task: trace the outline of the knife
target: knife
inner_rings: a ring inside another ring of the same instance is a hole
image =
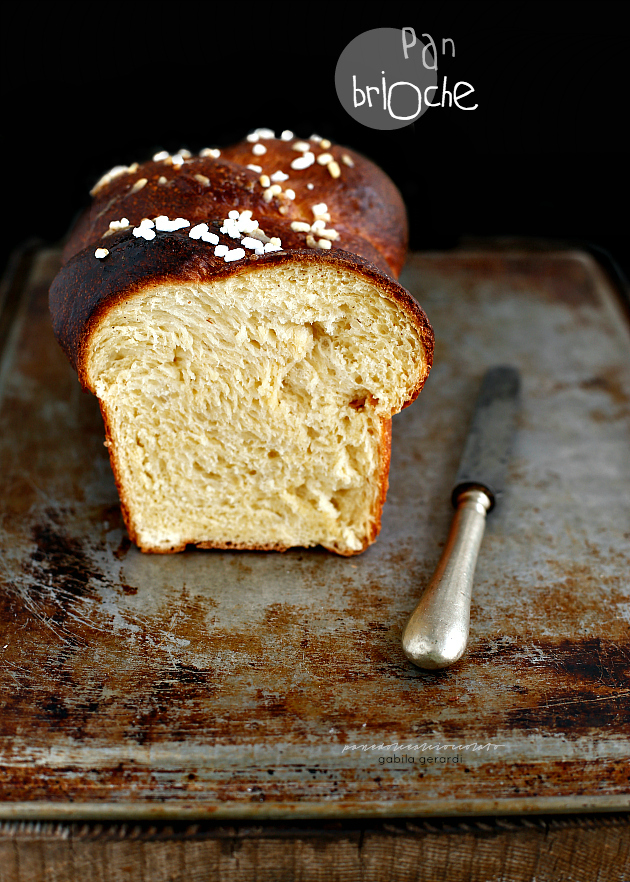
[[[464,653],[468,639],[470,618],[470,609],[474,572],[485,528],[487,514],[493,509],[502,496],[520,396],[520,380],[518,372],[513,367],[499,366],[490,369],[483,378],[472,421],[452,493],[452,502],[456,510],[444,551],[433,576],[405,627],[402,638],[403,651],[409,660],[421,668],[430,669],[444,668],[456,662]]]

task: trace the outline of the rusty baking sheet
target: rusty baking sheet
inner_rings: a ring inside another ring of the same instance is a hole
[[[268,553],[193,551],[173,556],[145,556],[129,545],[121,520],[96,399],[83,393],[50,331],[46,293],[60,256],[53,248],[37,253],[8,338],[0,378],[1,465],[0,662],[0,818],[255,818],[423,815],[626,809],[630,797],[630,337],[614,291],[596,264],[582,253],[462,253],[411,256],[403,279],[435,324],[437,346],[434,370],[419,401],[394,419],[391,482],[380,541],[359,558],[343,559],[320,550]],[[477,569],[469,650],[455,668],[423,673],[406,662],[400,646],[401,629],[438,560],[451,519],[450,492],[480,379],[489,365],[508,362],[523,372],[523,406],[506,498],[489,522]]]

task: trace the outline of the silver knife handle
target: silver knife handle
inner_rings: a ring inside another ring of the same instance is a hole
[[[402,638],[403,651],[409,660],[419,667],[430,669],[444,668],[456,662],[463,655],[468,640],[473,579],[478,555],[485,529],[486,515],[493,502],[482,488],[471,488],[462,492],[457,500],[457,506],[445,548],[436,570],[406,626]]]

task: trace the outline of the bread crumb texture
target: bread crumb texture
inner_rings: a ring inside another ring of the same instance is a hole
[[[346,556],[362,551],[377,535],[387,483],[390,417],[407,402],[429,370],[418,324],[374,283],[336,265],[309,266],[291,264],[263,267],[207,282],[151,284],[107,310],[91,335],[86,371],[89,385],[99,398],[107,427],[110,454],[131,535],[144,551],[175,552],[190,543],[212,547],[284,548],[319,545]]]

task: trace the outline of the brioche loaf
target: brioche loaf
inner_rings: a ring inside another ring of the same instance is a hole
[[[105,425],[106,440],[128,533],[144,552],[176,552],[191,544],[201,547],[278,550],[318,544],[345,556],[361,552],[377,537],[387,488],[392,415],[415,400],[427,377],[432,363],[433,334],[425,313],[396,279],[404,260],[407,242],[405,209],[400,195],[388,177],[365,157],[315,136],[306,141],[262,129],[229,149],[157,154],[150,162],[112,169],[93,187],[93,202],[78,221],[64,249],[63,264],[49,292],[54,331],[84,386],[98,397]]]

